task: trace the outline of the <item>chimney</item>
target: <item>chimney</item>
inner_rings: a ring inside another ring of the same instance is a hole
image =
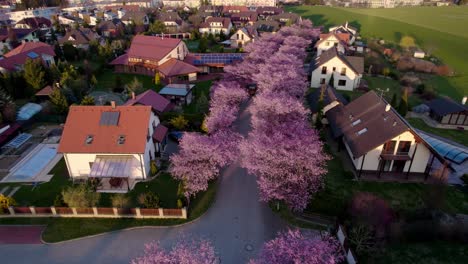
[[[391,107],[390,103],[389,105],[388,103],[385,108],[386,113],[387,112],[390,111]]]
[[[111,105],[112,109],[115,109],[116,107],[116,102],[115,101],[111,101]]]
[[[136,99],[135,92],[131,92],[131,97],[134,101]]]
[[[466,96],[464,96],[462,100],[462,105],[465,105],[467,101],[468,97]]]

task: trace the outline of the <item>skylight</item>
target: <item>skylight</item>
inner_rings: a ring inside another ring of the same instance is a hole
[[[29,52],[27,55],[29,58],[34,59],[40,56],[36,53],[34,52]]]
[[[88,146],[89,145],[93,142],[93,137],[94,139],[93,135],[87,135],[85,142]]]
[[[119,145],[123,145],[125,142],[125,135],[121,135],[118,137],[117,144]]]
[[[352,125],[353,127],[361,123],[361,120],[359,119],[355,121],[352,123]]]
[[[363,134],[367,132],[368,131],[367,128],[364,128],[359,131],[357,133],[358,136]]]

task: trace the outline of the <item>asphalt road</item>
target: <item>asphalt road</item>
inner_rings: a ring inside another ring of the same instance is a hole
[[[222,263],[245,263],[251,258],[255,257],[264,242],[274,237],[277,232],[287,228],[287,224],[271,211],[267,205],[258,201],[258,191],[254,176],[248,174],[237,162],[222,171],[215,204],[202,217],[191,223],[179,227],[145,228],[119,231],[92,237],[50,245],[0,245],[1,264],[12,263],[45,263],[49,264],[58,263],[129,263],[131,259],[143,253],[144,243],[159,240],[163,246],[168,247],[181,237],[195,235],[210,239],[215,247]],[[236,123],[239,132],[246,136],[250,128],[250,114],[244,110]]]

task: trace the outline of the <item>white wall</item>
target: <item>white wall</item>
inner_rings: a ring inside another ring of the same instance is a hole
[[[422,143],[419,143],[417,149],[415,156],[414,153],[416,147],[415,138],[411,132],[407,131],[400,135],[390,140],[396,141],[395,155],[400,141],[411,141],[411,146],[409,151],[409,155],[411,158],[414,154],[413,163],[410,172],[420,173],[424,173],[427,165],[429,161],[431,154],[430,150]],[[364,161],[363,170],[374,171],[379,171],[380,156],[383,148],[383,144],[368,152],[365,157]],[[346,149],[354,164],[356,169],[356,170],[360,171],[363,157],[362,156],[355,159],[354,160],[346,141],[344,141]],[[411,160],[408,160],[405,165],[403,172],[407,172],[410,166]],[[390,165],[389,169],[391,172],[393,165],[393,161]]]
[[[188,53],[188,49],[185,43],[186,42],[181,41],[177,47],[175,48],[168,54],[162,59],[158,62],[158,65],[161,65],[168,61],[169,59],[174,58],[180,60],[184,60],[184,59]],[[178,51],[179,48],[179,53]]]
[[[202,34],[206,33],[209,34],[218,34],[222,33],[225,35],[229,35],[232,28],[232,23],[229,23],[229,24],[228,28],[217,27],[199,28],[199,32]]]
[[[361,74],[358,75],[353,71],[337,57],[335,57],[324,64],[315,69],[312,73],[311,80],[311,87],[317,88],[321,86],[320,82],[322,78],[325,78],[325,82],[327,85],[329,81],[333,72],[333,68],[335,67],[334,82],[334,87],[338,90],[344,90],[351,91],[359,86],[359,83],[361,78]],[[338,86],[339,80],[346,80],[346,86]],[[345,77],[340,75],[342,68],[346,68],[346,73]],[[322,70],[323,66],[327,66],[327,70],[326,74],[322,74]]]
[[[240,43],[242,47],[246,47],[244,46],[252,41],[252,40],[249,35],[244,33],[245,32],[239,29],[232,35],[230,39],[231,41],[231,47],[236,48],[240,47],[239,46]]]

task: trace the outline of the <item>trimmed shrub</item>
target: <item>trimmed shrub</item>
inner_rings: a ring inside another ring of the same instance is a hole
[[[159,208],[159,204],[160,202],[159,198],[155,193],[151,192],[145,192],[147,193],[143,193],[138,196],[138,201],[141,206],[145,208]]]
[[[130,199],[124,194],[119,194],[116,194],[111,197],[111,203],[113,207],[120,208],[128,208],[128,207],[130,204]]]
[[[87,186],[83,184],[72,186],[62,190],[63,201],[70,207],[80,208],[97,206],[100,198],[100,193],[95,192]]]

